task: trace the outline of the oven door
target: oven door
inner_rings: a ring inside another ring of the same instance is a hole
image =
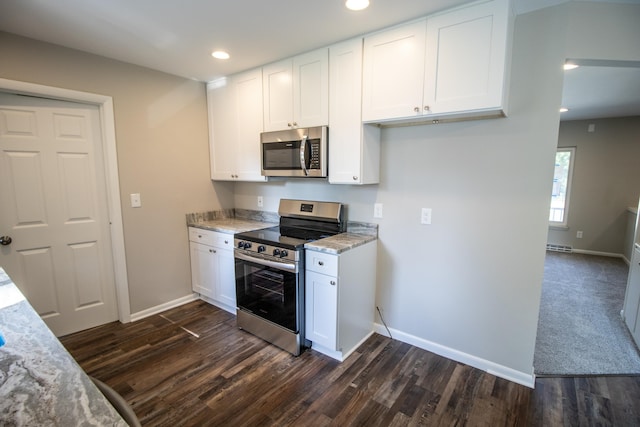
[[[235,257],[236,292],[238,310],[243,310],[281,326],[295,333],[300,331],[301,323],[298,314],[301,301],[301,291],[300,287],[301,281],[298,263],[273,261],[252,256],[236,250]]]

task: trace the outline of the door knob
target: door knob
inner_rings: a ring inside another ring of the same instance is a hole
[[[0,245],[6,246],[11,244],[12,242],[12,238],[9,236],[0,236]]]

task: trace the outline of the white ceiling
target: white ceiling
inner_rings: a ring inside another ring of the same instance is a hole
[[[81,0],[0,0],[0,30],[76,49],[201,81],[208,81],[382,28],[469,2],[468,0],[371,0],[371,6],[363,12],[353,12],[345,9],[343,0]],[[628,69],[622,72],[626,78],[606,78],[606,69],[589,74],[584,66],[580,72],[566,76],[567,97],[574,97],[573,106],[584,93],[591,94],[590,107],[593,111],[594,98],[604,102],[609,95],[630,94],[628,83],[639,87],[640,73],[636,68],[637,77],[631,77]],[[520,14],[570,1],[591,1],[587,0],[513,0],[515,13]],[[228,50],[232,58],[225,61],[214,60],[209,54],[216,49]],[[614,2],[636,3],[640,0],[598,0]],[[601,88],[599,95],[582,88]],[[571,113],[578,119],[579,110],[571,106]],[[572,82],[573,76],[581,76],[577,83]],[[604,87],[614,83],[622,87]],[[640,115],[639,108],[633,115]]]

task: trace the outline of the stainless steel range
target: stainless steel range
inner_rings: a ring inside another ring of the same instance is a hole
[[[341,203],[281,199],[278,212],[280,216],[279,226],[248,232],[235,234],[235,263],[237,307],[237,323],[240,328],[260,337],[297,356],[310,344],[305,340],[304,287],[304,243],[341,233],[346,229],[345,208]]]

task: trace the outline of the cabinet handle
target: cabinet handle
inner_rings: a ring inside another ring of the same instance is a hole
[[[202,235],[198,235],[198,238],[202,238]]]
[[[321,266],[325,265],[324,264],[324,262],[322,261],[318,261],[318,265]]]
[[[336,285],[336,282],[332,280],[331,282],[330,280],[330,284],[334,286]]]

